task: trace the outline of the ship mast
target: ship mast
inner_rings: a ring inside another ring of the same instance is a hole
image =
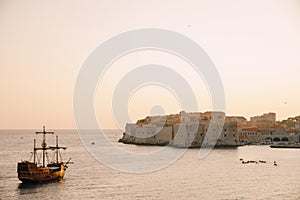
[[[43,126],[43,132],[36,132],[36,134],[43,134],[43,141],[41,145],[42,146],[41,151],[42,149],[43,160],[42,158],[43,163],[43,167],[45,167],[45,153],[46,149],[49,149],[45,147],[47,147],[46,140],[46,139],[45,135],[48,134],[54,134],[54,132],[46,132],[45,130],[45,126]],[[39,149],[41,148],[36,148],[34,145],[34,152]]]
[[[43,134],[43,141],[41,145],[41,148],[37,147],[36,146],[36,142],[34,139],[34,163],[36,160],[36,151],[38,150],[42,150],[43,162],[43,167],[45,167],[45,156],[46,150],[50,149],[51,150],[56,150],[56,163],[60,163],[58,161],[59,153],[59,149],[63,149],[64,150],[68,147],[62,147],[58,146],[58,136],[56,136],[56,146],[48,146],[47,148],[46,139],[46,134],[54,134],[54,132],[46,132],[45,130],[45,126],[43,126],[43,131],[41,132],[36,132],[36,134]]]
[[[36,163],[36,139],[34,139],[34,152],[33,150],[34,163]]]
[[[58,163],[58,155],[59,151],[58,140],[58,136],[56,136],[56,163]]]
[[[56,152],[56,164],[60,163],[59,162],[59,158],[58,160],[59,156],[59,149],[63,149],[63,150],[67,149],[67,147],[63,147],[58,145],[58,136],[56,136],[56,146],[50,146],[46,149],[56,150],[55,154]]]

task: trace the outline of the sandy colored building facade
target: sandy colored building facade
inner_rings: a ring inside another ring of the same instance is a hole
[[[192,113],[187,113],[183,111],[178,114],[166,116],[157,116],[147,117],[144,119],[140,120],[135,124],[127,124],[123,136],[120,141],[124,143],[147,145],[169,145],[179,147],[199,147],[203,145],[232,146],[238,146],[239,144],[237,122],[225,122],[224,113],[220,112]]]

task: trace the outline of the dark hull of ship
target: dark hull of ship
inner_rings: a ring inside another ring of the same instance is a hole
[[[18,165],[18,179],[24,183],[45,182],[61,180],[63,178],[66,167],[63,163],[56,163],[47,165],[47,167],[38,167],[36,163],[26,161],[24,162],[19,162]]]

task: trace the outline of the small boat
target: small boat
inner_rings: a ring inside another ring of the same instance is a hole
[[[266,163],[266,160],[259,160],[260,163]]]
[[[46,139],[46,134],[54,134],[54,132],[45,132],[45,126],[43,126],[43,132],[36,132],[36,134],[43,134],[43,139],[41,147],[36,147],[36,139],[34,139],[33,158],[33,162],[29,161],[24,161],[18,162],[17,169],[18,177],[20,181],[25,182],[42,182],[47,181],[60,180],[64,177],[65,171],[70,163],[71,158],[66,162],[59,161],[59,157],[60,153],[59,150],[62,149],[64,150],[68,147],[60,147],[58,144],[58,136],[56,136],[56,146],[47,146]],[[47,150],[55,151],[55,161],[50,162],[46,164],[45,156],[47,156]],[[37,151],[42,151],[42,162],[39,164],[38,159]]]

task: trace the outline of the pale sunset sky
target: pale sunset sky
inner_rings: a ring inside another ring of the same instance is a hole
[[[40,128],[43,124],[52,129],[65,128],[75,128],[73,112],[73,95],[76,79],[82,65],[93,50],[102,43],[115,35],[128,31],[141,28],[158,28],[172,30],[191,38],[203,48],[215,64],[223,83],[226,97],[226,114],[250,117],[269,112],[277,112],[277,121],[292,116],[300,115],[300,0],[254,0],[250,1],[232,0],[189,0],[185,1],[107,0],[88,1],[68,0],[64,1],[18,0],[0,0],[0,104],[0,129]],[[199,106],[199,111],[203,112],[211,109],[210,96],[201,79],[185,68],[188,64],[176,57],[165,52],[145,51],[130,54],[117,60],[103,78],[103,88],[99,87],[95,94],[95,112],[103,128],[117,128],[112,115],[110,103],[115,85],[127,71],[141,65],[152,63],[163,64],[180,72],[192,84]],[[150,114],[157,104],[168,114],[180,112],[180,107],[173,93],[156,85],[143,87],[131,95],[128,110],[133,122]]]

